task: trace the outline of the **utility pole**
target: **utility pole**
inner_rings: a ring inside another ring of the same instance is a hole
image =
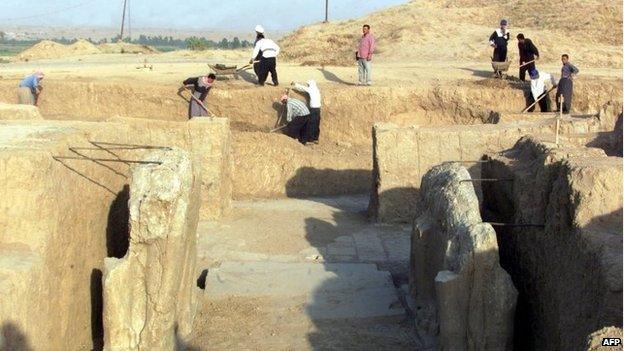
[[[123,41],[124,26],[125,22],[126,8],[127,4],[127,0],[124,0],[123,12],[122,14],[121,29],[119,42]]]
[[[328,21],[328,1],[330,0],[325,0],[325,21],[323,22],[327,23]]]

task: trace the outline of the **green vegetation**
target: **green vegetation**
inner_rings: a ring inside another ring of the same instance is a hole
[[[141,35],[135,39],[124,39],[125,42],[142,45],[148,45],[160,51],[165,52],[183,49],[197,50],[216,49],[235,49],[251,47],[253,44],[246,40],[241,41],[237,36],[232,39],[224,38],[218,42],[202,37],[198,37],[194,36],[186,39],[175,39],[170,36],[149,36]],[[23,40],[7,39],[5,33],[0,30],[0,56],[13,56],[42,40]],[[97,41],[87,38],[88,41],[94,44],[113,43],[119,41],[119,36],[108,39],[102,39]],[[77,38],[68,39],[64,37],[51,40],[63,44],[71,44],[77,41]]]

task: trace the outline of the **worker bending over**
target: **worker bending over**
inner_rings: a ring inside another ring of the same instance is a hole
[[[318,144],[320,133],[321,107],[321,96],[319,88],[314,80],[309,80],[306,85],[308,86],[297,83],[291,83],[296,91],[308,93],[309,97],[309,106],[310,116],[307,128],[307,142],[310,142]]]
[[[261,87],[264,85],[269,73],[271,73],[271,78],[275,86],[279,85],[276,67],[276,58],[280,52],[280,48],[273,40],[265,38],[264,29],[260,25],[255,28],[257,35],[257,40],[249,63],[254,65],[254,70],[257,74],[258,78],[258,83]],[[254,64],[254,60],[258,60],[260,61]]]
[[[297,140],[305,145],[308,140],[308,132],[307,130],[310,117],[310,111],[304,102],[295,98],[291,98],[285,93],[281,98],[281,102],[285,105],[286,111],[286,117],[287,125],[285,134]]]
[[[531,92],[529,104],[532,104],[539,99],[540,112],[550,112],[550,100],[548,93],[551,87],[556,87],[557,83],[555,79],[551,74],[534,69],[528,72],[531,79]],[[536,106],[532,106],[528,111],[533,112]]]
[[[517,35],[519,54],[520,59],[519,66],[520,64],[519,73],[519,80],[525,81],[526,72],[530,72],[536,68],[534,60],[535,61],[539,59],[539,52],[537,48],[529,38],[525,38],[523,34],[521,33]]]
[[[39,97],[43,88],[41,85],[41,82],[44,78],[44,72],[38,71],[34,73],[25,77],[20,81],[18,89],[18,98],[19,104],[33,105],[37,106]]]
[[[507,44],[510,38],[510,34],[507,30],[508,21],[505,19],[500,20],[500,28],[497,28],[491,35],[489,39],[490,46],[494,48],[492,60],[494,62],[505,62],[507,59]]]
[[[571,112],[572,101],[573,93],[573,80],[579,72],[579,71],[573,64],[569,62],[569,56],[566,54],[562,54],[561,60],[563,65],[561,71],[561,78],[558,85],[557,93],[556,97],[558,113],[561,105],[560,102],[561,97],[563,96],[563,113],[568,114]]]
[[[184,87],[180,88],[179,92],[185,89],[191,89],[191,98],[189,102],[189,106],[188,115],[189,119],[193,117],[202,116],[209,116],[208,110],[204,103],[210,91],[214,84],[216,78],[215,74],[211,73],[205,76],[187,78],[183,83]]]

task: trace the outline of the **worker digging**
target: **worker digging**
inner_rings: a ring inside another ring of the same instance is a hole
[[[535,108],[535,104],[538,103],[540,107],[540,112],[550,112],[550,102],[549,93],[553,88],[557,87],[557,83],[555,79],[551,74],[534,69],[529,72],[531,83],[530,105],[527,111],[529,112],[533,112]]]
[[[280,47],[271,39],[265,38],[264,29],[262,26],[258,25],[255,29],[256,33],[256,40],[251,58],[248,64],[254,64],[254,70],[257,76],[259,86],[264,86],[264,85],[269,73],[271,74],[271,78],[274,86],[278,86],[279,84],[277,72],[276,68],[277,64],[276,59],[280,51]],[[256,63],[253,61],[259,61]]]
[[[43,88],[41,85],[41,82],[44,78],[44,72],[38,71],[34,73],[23,78],[18,87],[18,98],[19,104],[31,105],[38,106],[39,97]]]
[[[291,83],[296,91],[300,92],[307,93],[309,97],[309,106],[310,116],[307,128],[307,142],[318,144],[320,133],[321,107],[321,96],[320,91],[315,80],[309,80],[306,85],[293,82]]]
[[[525,81],[526,73],[536,69],[535,61],[539,59],[539,50],[530,39],[525,37],[521,32],[517,36],[520,61],[519,64],[519,78],[521,81]]]
[[[209,116],[210,112],[204,103],[214,83],[216,78],[215,74],[211,73],[207,75],[198,77],[192,77],[183,81],[184,86],[180,88],[180,91],[187,89],[191,89],[191,98],[189,101],[188,115],[189,119],[193,117]]]

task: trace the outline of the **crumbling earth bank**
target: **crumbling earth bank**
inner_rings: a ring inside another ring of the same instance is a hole
[[[435,311],[427,316],[428,308],[419,309],[416,318],[420,325],[425,319],[430,327],[427,332],[433,335],[438,334],[435,326],[439,324],[439,350],[511,350],[513,342],[513,322],[517,293],[508,274],[500,266],[495,232],[491,225],[483,223],[479,212],[479,203],[472,183],[465,181],[471,179],[468,170],[457,163],[445,163],[431,169],[423,178],[419,204],[412,235],[411,274],[411,289],[420,305],[436,305]]]
[[[12,347],[22,346],[24,338],[34,350],[84,350],[99,346],[102,336],[102,274],[105,257],[124,257],[128,247],[128,207],[130,167],[125,161],[150,161],[152,149],[136,149],[131,146],[179,147],[189,151],[197,167],[203,169],[200,185],[202,195],[200,215],[208,219],[217,218],[227,211],[231,197],[229,181],[229,125],[225,119],[204,120],[185,123],[131,119],[119,119],[113,122],[46,121],[0,121],[0,178],[4,185],[0,205],[0,317],[0,329],[7,330],[5,341]],[[93,140],[113,144],[92,144]],[[96,161],[101,158],[120,162]]]
[[[197,305],[197,288],[195,282],[195,271],[197,235],[200,201],[200,176],[189,154],[178,149],[150,154],[151,159],[160,160],[161,164],[140,165],[133,170],[130,191],[129,207],[130,215],[130,244],[128,253],[123,259],[107,258],[103,280],[104,292],[104,336],[105,350],[113,351],[130,350],[174,350],[177,340],[190,334]]]
[[[497,227],[498,240],[501,251],[501,264],[511,275],[520,293],[516,318],[516,348],[548,350],[580,350],[586,348],[586,341],[593,332],[605,327],[622,328],[622,158],[607,157],[602,150],[587,148],[552,148],[548,145],[529,138],[521,140],[515,148],[500,156],[493,156],[492,161],[484,165],[484,178],[512,178],[514,182],[495,182],[483,187],[486,217],[497,222],[530,224],[528,227]]]

